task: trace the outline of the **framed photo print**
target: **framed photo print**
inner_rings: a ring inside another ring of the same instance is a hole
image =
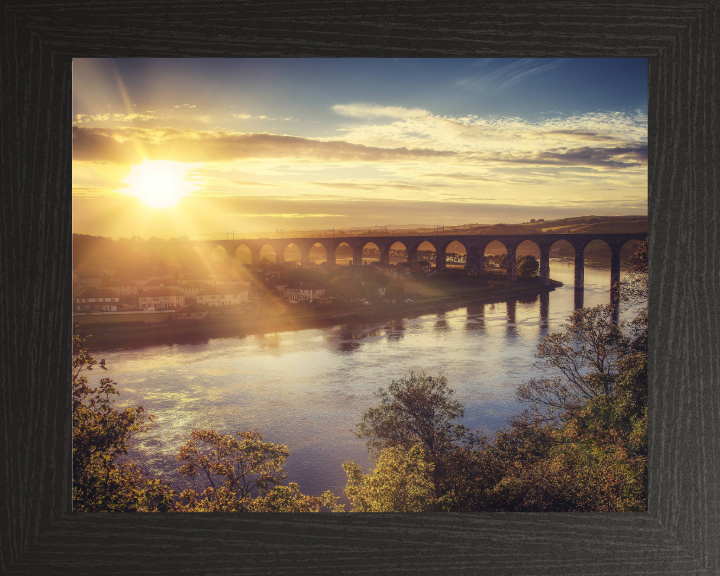
[[[713,293],[714,178],[717,8],[715,4],[524,7],[488,5],[468,13],[451,6],[452,25],[440,29],[428,11],[396,5],[337,13],[312,6],[323,26],[308,23],[298,6],[275,7],[270,24],[264,4],[205,6],[196,25],[194,6],[146,5],[147,20],[115,4],[43,9],[11,3],[3,8],[4,177],[13,198],[4,218],[6,368],[3,390],[6,498],[0,564],[7,573],[276,573],[473,572],[553,574],[712,573],[718,568],[714,467],[717,444]],[[278,24],[303,23],[304,32],[278,34]]]

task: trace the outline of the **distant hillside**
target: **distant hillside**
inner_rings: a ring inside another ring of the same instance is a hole
[[[648,221],[647,216],[639,215],[637,216],[588,216],[512,224],[501,223],[489,225],[469,224],[454,226],[448,226],[440,230],[440,234],[518,234],[531,233],[535,234],[550,233],[581,233],[585,232],[622,233],[639,233],[648,231]],[[422,228],[394,230],[392,226],[388,226],[389,233],[397,235],[401,233],[409,235],[434,234],[438,230],[433,228]]]

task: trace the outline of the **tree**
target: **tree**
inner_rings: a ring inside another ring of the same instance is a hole
[[[544,360],[544,364],[554,372],[555,376],[532,379],[517,390],[518,401],[531,404],[529,411],[523,415],[535,422],[557,420],[565,410],[580,406],[598,395],[607,395],[612,392],[618,372],[618,361],[628,347],[628,340],[614,321],[611,306],[600,306],[593,308],[581,308],[572,313],[569,323],[563,325],[565,331],[548,335],[539,342],[537,357]]]
[[[79,333],[79,327],[75,326],[73,340],[72,382],[73,398],[73,510],[78,511],[167,511],[172,508],[174,493],[168,486],[152,478],[144,477],[136,463],[126,458],[131,439],[138,434],[145,432],[154,418],[140,406],[118,410],[113,407],[114,396],[119,394],[110,378],[102,378],[98,387],[91,387],[84,373],[92,370],[97,363],[87,349],[84,336]],[[103,361],[98,366],[107,369]]]
[[[646,239],[638,243],[634,252],[627,261],[628,269],[628,274],[626,278],[620,282],[620,294],[621,300],[626,307],[635,304],[647,303],[648,293],[648,240]]]
[[[178,459],[184,463],[178,470],[183,477],[192,479],[192,486],[180,492],[180,509],[184,511],[233,512],[249,511],[256,512],[317,512],[323,506],[333,511],[342,510],[336,504],[336,497],[328,490],[319,497],[304,496],[295,482],[285,486],[280,485],[287,476],[282,467],[289,455],[289,450],[285,445],[266,442],[258,431],[238,432],[235,439],[232,435],[221,436],[213,430],[196,430],[191,433],[192,438],[179,450]],[[200,495],[196,490],[198,481],[207,486]]]
[[[367,298],[371,295],[369,290],[361,284],[359,279],[346,276],[338,276],[329,281],[326,285],[325,289],[328,296],[343,298],[349,300],[355,300]]]
[[[437,499],[431,479],[434,465],[426,460],[424,450],[420,444],[416,444],[408,451],[395,447],[388,447],[380,452],[376,467],[371,473],[364,474],[358,465],[349,461],[342,465],[348,479],[345,493],[352,503],[352,512],[421,512],[447,509],[446,499]]]
[[[554,377],[531,381],[518,390],[518,400],[531,403],[531,408],[510,420],[510,429],[500,431],[490,438],[480,437],[468,495],[476,510],[537,511],[645,511],[647,487],[647,315],[641,313],[636,320],[625,326],[626,335],[613,323],[609,306],[575,311],[565,334],[552,334],[538,344],[538,355],[557,373]]]
[[[288,283],[292,284],[301,282],[317,284],[323,287],[327,281],[327,276],[323,271],[313,268],[299,267],[289,273],[287,277]]]
[[[538,276],[539,267],[539,263],[536,257],[531,255],[527,255],[525,256],[520,256],[517,261],[517,268],[516,268],[518,277],[525,278],[530,278]]]
[[[411,372],[410,377],[391,382],[387,390],[379,388],[375,395],[380,401],[380,405],[367,410],[358,426],[357,437],[367,439],[367,445],[372,455],[376,457],[386,448],[399,448],[407,452],[418,443],[422,447],[425,458],[433,465],[432,474],[435,497],[439,499],[449,489],[447,473],[449,469],[453,452],[472,438],[470,431],[464,426],[453,421],[464,416],[463,404],[451,399],[455,392],[449,388],[445,377],[432,377],[425,374]]]

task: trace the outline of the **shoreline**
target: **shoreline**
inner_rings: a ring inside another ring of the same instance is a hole
[[[80,325],[80,331],[90,337],[90,347],[93,352],[116,349],[135,349],[155,345],[189,344],[205,342],[212,338],[235,337],[321,328],[352,323],[358,324],[398,320],[447,311],[476,304],[491,304],[524,297],[536,297],[541,294],[551,292],[563,284],[552,280],[549,287],[533,284],[493,293],[472,293],[452,295],[431,301],[394,304],[374,304],[370,308],[361,306],[334,311],[327,314],[317,313],[321,310],[314,309],[307,315],[292,315],[246,320],[244,316],[198,320],[174,320],[170,322],[159,322],[145,326],[115,327],[110,323],[105,324],[99,323]]]

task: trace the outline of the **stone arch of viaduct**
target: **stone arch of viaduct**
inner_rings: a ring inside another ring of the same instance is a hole
[[[343,242],[353,250],[353,265],[362,265],[362,250],[368,243],[374,243],[379,249],[381,263],[389,263],[390,247],[396,243],[404,244],[408,254],[408,262],[416,262],[418,247],[426,241],[434,246],[436,253],[436,267],[440,270],[445,269],[445,253],[450,244],[457,241],[464,246],[467,254],[466,269],[469,273],[484,274],[484,252],[490,242],[497,241],[503,244],[507,253],[506,277],[513,281],[517,281],[516,264],[516,252],[519,245],[526,241],[532,242],[540,249],[540,277],[543,284],[549,284],[549,255],[551,247],[557,242],[563,240],[571,244],[575,251],[575,289],[584,288],[584,249],[591,241],[600,240],[607,244],[611,251],[611,286],[620,280],[620,251],[623,245],[632,240],[643,240],[647,238],[647,233],[629,234],[557,234],[511,235],[377,236],[324,238],[300,238],[204,241],[177,241],[181,245],[190,249],[197,246],[208,259],[216,246],[223,246],[229,257],[234,258],[237,250],[242,245],[249,249],[253,264],[259,263],[261,247],[268,245],[275,249],[276,263],[283,263],[286,248],[292,244],[298,247],[301,253],[301,263],[306,264],[310,262],[310,249],[317,243],[325,249],[328,263],[333,266],[336,261],[336,250]]]

